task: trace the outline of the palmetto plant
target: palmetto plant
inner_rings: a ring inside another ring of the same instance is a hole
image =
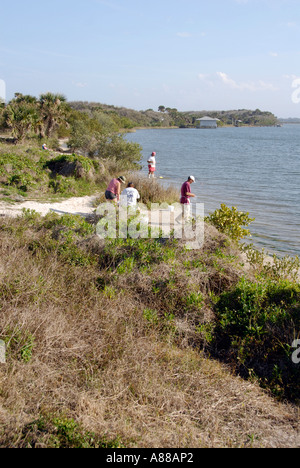
[[[43,122],[42,120],[38,102],[36,98],[30,95],[23,95],[20,93],[16,93],[14,98],[5,109],[3,114],[4,118],[3,119],[7,127],[11,128],[13,137],[14,136],[18,142],[22,142],[28,135],[32,131],[41,134],[41,130],[43,126]]]
[[[5,116],[6,123],[8,127],[12,129],[12,133],[17,141],[22,141],[30,131],[35,128],[39,121],[38,110],[37,112],[36,104],[24,101],[22,102],[12,101],[6,109]]]
[[[39,101],[41,116],[43,123],[43,129],[42,136],[51,137],[52,133],[56,126],[65,121],[66,114],[67,108],[66,101],[66,97],[60,94],[54,94],[49,92],[41,95]]]

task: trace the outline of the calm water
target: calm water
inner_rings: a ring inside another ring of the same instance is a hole
[[[198,196],[197,202],[204,202],[206,215],[211,213],[223,203],[231,207],[236,206],[239,210],[247,212],[257,220],[250,225],[253,244],[260,248],[264,248],[267,252],[294,256],[300,254],[300,125],[287,125],[280,128],[227,128],[215,130],[183,129],[155,130],[140,130],[127,136],[128,140],[138,142],[143,148],[143,173],[147,174],[147,159],[152,151],[157,151],[157,175],[166,178],[161,182],[174,185],[180,189],[182,183],[186,180],[188,175],[194,175],[197,179],[197,184],[192,184],[193,192]]]

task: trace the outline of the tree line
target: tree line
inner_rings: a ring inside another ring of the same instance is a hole
[[[259,109],[253,110],[244,109],[228,111],[199,111],[181,112],[174,108],[159,106],[157,111],[150,109],[142,111],[106,105],[100,103],[80,102],[67,102],[66,96],[49,92],[41,95],[37,98],[33,96],[16,93],[14,97],[6,106],[2,103],[0,107],[0,130],[9,131],[17,143],[29,138],[35,139],[68,138],[70,146],[73,150],[79,150],[88,155],[93,155],[99,142],[103,140],[103,136],[112,135],[122,131],[127,131],[136,127],[169,127],[192,128],[197,126],[197,119],[207,115],[220,120],[219,125],[237,125],[270,126],[278,124],[277,118],[270,112],[263,112]]]
[[[162,106],[159,106],[158,111],[164,115],[171,117],[172,124],[184,128],[193,127],[197,126],[197,119],[207,116],[214,118],[219,119],[218,126],[234,126],[238,125],[253,126],[273,126],[279,123],[275,115],[268,111],[261,111],[260,109],[252,110],[245,109],[222,111],[196,111],[180,112],[175,108],[170,108]]]
[[[69,108],[63,95],[50,93],[42,94],[39,99],[30,95],[24,95],[20,93],[16,93],[14,99],[11,100],[7,106],[2,106],[0,117],[0,125],[3,130],[7,129],[11,131],[11,134],[19,143],[33,135],[36,135],[40,138],[50,138],[58,125],[66,121],[67,112]]]
[[[153,109],[141,110],[139,111],[123,107],[118,107],[92,102],[85,102],[79,101],[69,103],[72,108],[92,115],[99,111],[116,120],[117,116],[123,123],[123,128],[128,129],[136,127],[149,127],[153,128],[166,127],[193,128],[197,127],[197,119],[207,116],[219,119],[219,126],[241,125],[254,126],[273,126],[278,124],[278,120],[276,116],[270,112],[258,109],[254,110],[243,109],[223,111],[180,111],[176,108],[166,107],[162,105],[158,107],[157,112]]]
[[[45,143],[53,149],[59,149],[59,139],[66,138],[70,151],[79,153],[85,156],[94,157],[122,159],[129,167],[136,167],[136,163],[141,160],[141,148],[138,144],[127,142],[120,130],[130,128],[135,124],[129,119],[114,112],[107,111],[98,106],[91,111],[87,108],[78,110],[68,102],[65,96],[48,92],[37,97],[16,93],[14,97],[6,106],[2,104],[0,108],[0,130],[10,135],[16,144],[22,143],[26,140],[40,144]]]

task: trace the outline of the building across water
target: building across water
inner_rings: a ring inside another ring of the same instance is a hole
[[[216,119],[206,116],[202,118],[196,120],[198,123],[197,127],[203,129],[217,129],[218,125],[217,123],[219,120],[220,119]]]

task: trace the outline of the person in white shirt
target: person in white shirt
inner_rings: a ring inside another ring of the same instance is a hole
[[[154,151],[151,156],[147,162],[148,162],[149,174],[148,178],[155,178],[156,166],[156,154]]]
[[[136,188],[135,190],[134,183],[130,182],[127,188],[123,191],[121,195],[121,199],[120,203],[122,207],[128,207],[132,208],[137,206],[137,200],[141,199],[140,198],[140,194]]]

